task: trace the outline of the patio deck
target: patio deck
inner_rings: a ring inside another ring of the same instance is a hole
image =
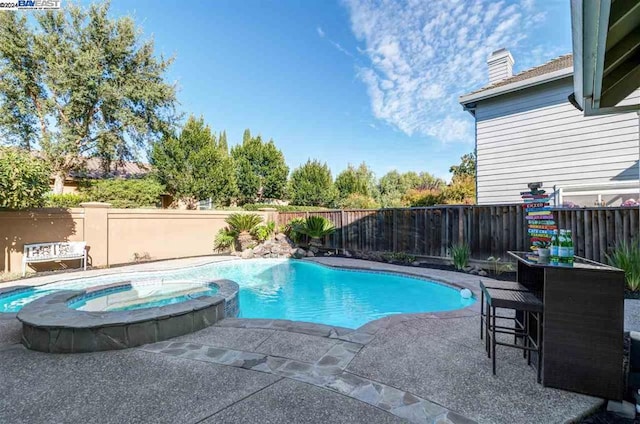
[[[492,377],[490,362],[478,337],[478,307],[448,313],[401,315],[377,320],[355,331],[318,325],[275,320],[226,319],[213,327],[168,341],[121,351],[68,355],[47,354],[26,350],[20,343],[20,325],[14,317],[0,317],[0,422],[83,422],[288,423],[292,422],[371,423],[419,422],[458,423],[561,423],[576,419],[602,405],[602,399],[542,387],[535,383],[535,372],[522,360],[520,351],[506,348],[499,350],[498,375]],[[341,258],[315,258],[319,262],[332,265],[405,272],[477,289],[478,277],[444,271],[391,265]],[[65,274],[61,278],[73,278],[91,273],[109,273],[141,269],[166,269],[228,258],[216,257],[152,263],[114,269]],[[22,283],[38,284],[60,279],[61,275],[22,279]]]

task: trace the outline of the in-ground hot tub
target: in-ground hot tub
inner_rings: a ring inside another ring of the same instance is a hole
[[[182,281],[164,281],[126,282],[97,287],[84,291],[65,290],[56,292],[29,303],[16,316],[23,324],[23,343],[27,348],[39,351],[57,353],[74,353],[121,349],[160,341],[197,331],[213,324],[226,317],[238,316],[238,284],[229,280],[220,280],[206,283]]]

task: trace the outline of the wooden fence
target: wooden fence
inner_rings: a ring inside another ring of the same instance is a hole
[[[405,252],[414,255],[423,256],[448,257],[450,246],[463,242],[469,244],[472,258],[483,259],[492,256],[506,258],[506,250],[527,250],[529,245],[522,205],[456,206],[370,210],[336,210],[315,212],[278,213],[278,224],[285,224],[294,218],[310,216],[322,216],[332,221],[339,230],[324,240],[325,248],[365,251]],[[639,223],[639,208],[620,208],[557,209],[553,211],[560,228],[572,229],[576,255],[599,261],[606,261],[605,254],[619,241],[638,240],[640,232]]]

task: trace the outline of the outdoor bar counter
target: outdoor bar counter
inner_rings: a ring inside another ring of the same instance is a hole
[[[623,364],[624,291],[625,285],[624,272],[616,268],[575,256],[573,266],[538,263],[527,259],[526,252],[507,252],[517,260],[517,281],[541,296],[544,306],[542,330],[542,382],[544,386],[568,390],[614,400],[622,400],[624,387]]]

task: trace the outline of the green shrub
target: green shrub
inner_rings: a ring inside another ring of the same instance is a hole
[[[81,189],[81,194],[85,195],[90,201],[105,202],[111,203],[114,208],[133,208],[156,207],[160,200],[160,195],[164,193],[164,186],[153,178],[149,177],[135,179],[111,179],[91,181],[86,181]]]
[[[254,231],[257,226],[261,224],[263,220],[261,216],[256,214],[247,214],[235,213],[230,215],[225,220],[231,230],[238,233],[246,232],[250,233]]]
[[[42,160],[34,157],[28,152],[14,148],[4,148],[0,147],[0,208],[17,209],[40,207],[44,205],[44,196],[50,189],[49,183],[50,179],[49,169]]]
[[[380,206],[373,197],[368,196],[357,193],[353,193],[339,203],[342,209],[379,209]]]
[[[502,262],[500,257],[491,256],[486,259],[491,263],[491,269],[495,275],[500,275],[505,272],[513,271],[513,265],[507,262]]]
[[[264,208],[271,208],[275,209],[279,212],[307,212],[326,211],[328,208],[313,206],[287,205],[276,205],[261,203],[249,203],[243,205],[242,208],[247,211],[257,211]]]
[[[254,240],[254,235],[258,227],[262,223],[263,219],[260,215],[254,214],[249,214],[235,213],[228,216],[225,220],[229,227],[221,229],[217,234],[214,241],[214,248],[219,251],[237,245],[240,251],[244,250],[255,245]],[[275,222],[272,227],[275,228]]]
[[[281,228],[281,232],[283,233],[290,239],[295,243],[300,243],[304,235],[297,230],[304,224],[305,220],[304,218],[293,218],[289,223],[285,225]]]
[[[79,193],[72,193],[58,194],[48,193],[45,197],[45,207],[54,208],[70,208],[79,207],[80,203],[87,202],[88,200],[87,196]]]
[[[402,201],[412,207],[426,207],[440,204],[444,204],[446,199],[444,193],[438,189],[411,189],[403,196]]]
[[[214,242],[214,249],[217,251],[224,251],[233,247],[234,246],[237,234],[228,228],[222,228],[216,235]]]
[[[632,291],[637,291],[640,287],[640,244],[635,242],[628,243],[622,242],[617,244],[617,245],[611,254],[606,255],[608,260],[611,265],[621,269],[625,272],[625,278],[628,289]]]
[[[266,240],[270,238],[274,234],[275,230],[275,221],[270,221],[265,224],[255,227],[253,233],[256,238],[261,242]]]
[[[331,234],[335,231],[335,227],[333,223],[329,220],[323,217],[319,216],[309,216],[301,223],[294,228],[294,230],[301,234],[305,235],[313,239],[319,239]]]
[[[470,255],[470,250],[468,246],[464,243],[460,244],[451,246],[451,254],[454,265],[457,270],[461,270],[467,266],[469,261]]]
[[[403,252],[386,252],[381,255],[381,258],[388,262],[393,261],[401,262],[410,264],[416,261],[416,257],[407,253]]]

